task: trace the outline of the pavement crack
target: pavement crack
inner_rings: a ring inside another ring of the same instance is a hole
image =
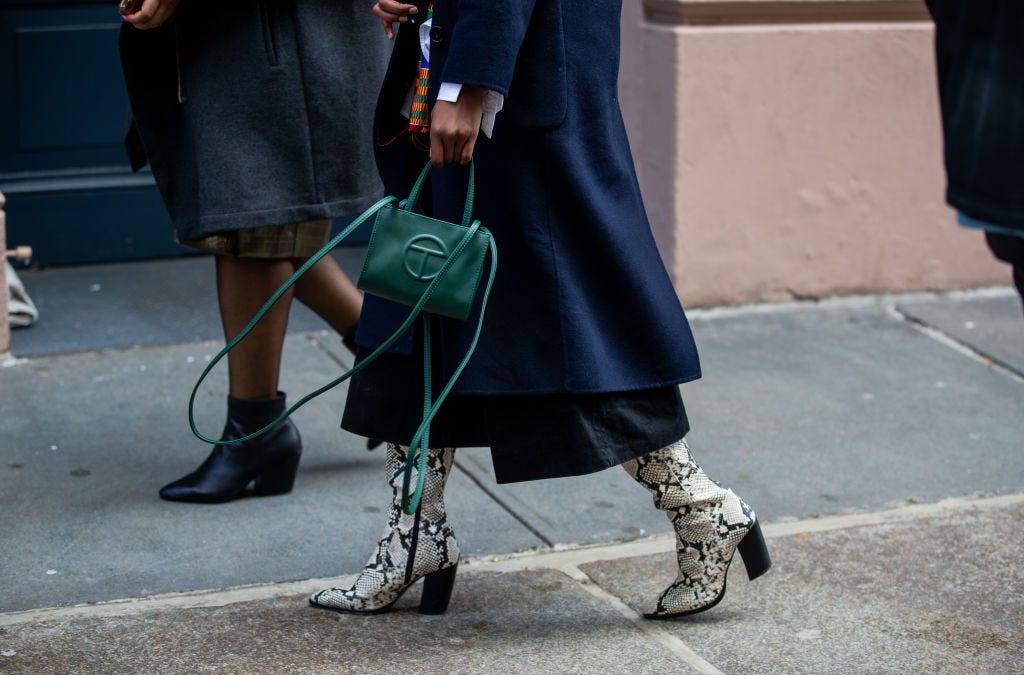
[[[722,671],[696,653],[677,636],[661,627],[654,622],[645,618],[616,595],[606,590],[585,572],[575,565],[569,564],[556,568],[561,572],[576,581],[582,589],[599,601],[608,606],[624,618],[630,621],[636,629],[662,646],[696,672],[705,674],[724,675]]]
[[[322,352],[331,360],[341,367],[345,371],[349,370],[354,364],[347,361],[326,346],[324,342],[320,339],[319,333],[307,333],[305,336],[306,340],[314,347]]]
[[[554,547],[554,543],[531,523],[520,515],[505,501],[486,485],[472,472],[457,460],[454,464],[496,504],[522,525],[548,548]],[[351,369],[352,364],[347,363],[332,350],[327,348],[316,333],[309,333],[304,336],[314,347],[320,350],[329,358],[345,370]]]
[[[480,480],[474,473],[470,471],[460,462],[456,458],[454,465],[474,483],[496,504],[527,529],[532,534],[543,542],[546,547],[552,548],[555,544],[540,531],[518,513],[506,502],[491,489]]]
[[[997,357],[978,349],[970,344],[958,339],[920,318],[906,312],[892,303],[887,309],[895,319],[905,323],[926,336],[1020,383],[1024,383],[1024,372],[1016,368],[1011,364]]]

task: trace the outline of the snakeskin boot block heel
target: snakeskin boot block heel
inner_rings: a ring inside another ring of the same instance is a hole
[[[426,473],[420,505],[414,515],[405,514],[401,507],[403,475],[407,448],[388,443],[386,454],[386,468],[393,494],[386,527],[375,551],[352,587],[347,589],[331,588],[314,594],[309,601],[312,606],[340,612],[370,614],[388,611],[417,580],[425,579],[419,611],[424,614],[439,614],[446,611],[453,587],[459,559],[458,545],[445,512],[443,497],[444,487],[452,466],[454,448],[428,449]]]
[[[739,543],[737,550],[743,561],[749,580],[753,580],[761,576],[771,568],[771,562],[766,543],[761,532],[760,523],[755,521],[753,526],[744,538]]]
[[[420,614],[435,615],[443,614],[447,609],[454,586],[458,564],[424,576],[425,577],[419,609]]]
[[[754,512],[730,490],[725,489],[710,479],[693,460],[684,440],[623,464],[624,469],[654,496],[655,507],[666,512],[676,532],[678,577],[659,597],[654,611],[645,614],[646,618],[661,619],[689,615],[710,609],[720,602],[725,592],[728,569],[737,550],[743,558],[750,580],[759,577],[771,567],[771,561]]]

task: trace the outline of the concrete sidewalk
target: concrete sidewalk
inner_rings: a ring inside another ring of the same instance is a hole
[[[695,454],[711,475],[745,497],[765,524],[776,568],[757,583],[748,583],[738,562],[725,600],[710,612],[674,622],[647,622],[638,615],[674,576],[669,523],[622,471],[578,478],[497,486],[485,450],[461,450],[448,492],[451,517],[466,555],[448,614],[430,618],[415,613],[417,587],[401,600],[399,611],[376,617],[340,616],[306,607],[305,593],[348,579],[361,568],[383,524],[382,455],[337,428],[345,390],[317,399],[296,416],[306,446],[295,493],[208,507],[157,500],[160,485],[192,469],[209,450],[189,435],[183,406],[203,363],[220,347],[209,258],[177,260],[24,272],[21,276],[42,313],[37,326],[14,333],[12,355],[0,369],[0,669],[4,672],[488,672],[652,672],[686,668],[709,672],[1019,672],[1024,670],[1024,529],[1024,329],[1019,300],[1007,288],[957,294],[880,297],[691,312],[706,377],[684,388]],[[284,386],[293,397],[332,379],[351,357],[314,317],[297,308],[286,348]],[[203,394],[198,423],[213,433],[223,424],[224,373]],[[348,269],[359,266],[359,250],[339,254]]]

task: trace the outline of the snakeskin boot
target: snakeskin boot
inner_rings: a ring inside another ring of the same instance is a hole
[[[655,610],[644,615],[653,619],[669,618],[701,612],[715,606],[725,594],[727,572],[735,552],[740,551],[750,581],[765,573],[772,564],[754,512],[730,490],[724,489],[710,479],[691,457],[685,441],[681,440],[674,444],[623,464],[625,470],[653,495],[656,508],[667,512],[677,535],[678,578],[660,596]]]
[[[387,443],[386,470],[394,494],[389,512],[387,525],[374,553],[352,587],[347,589],[330,588],[312,595],[309,601],[312,606],[343,612],[371,614],[386,611],[420,578],[425,578],[419,611],[424,614],[441,614],[447,609],[459,560],[459,548],[452,529],[448,522],[444,505],[444,487],[453,463],[454,448],[429,449],[426,473],[420,505],[414,515],[405,514],[401,507],[403,472],[408,447]],[[416,482],[415,467],[411,484]]]

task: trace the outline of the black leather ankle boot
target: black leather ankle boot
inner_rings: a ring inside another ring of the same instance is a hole
[[[173,501],[212,503],[226,502],[242,496],[250,483],[254,483],[254,493],[258,496],[281,495],[292,490],[301,455],[301,439],[297,429],[289,418],[264,434],[244,442],[216,446],[204,462],[192,473],[163,487],[159,493],[161,498]],[[264,400],[247,400],[228,397],[228,414],[221,441],[241,438],[267,425],[285,410],[285,395],[281,393],[276,397]]]

